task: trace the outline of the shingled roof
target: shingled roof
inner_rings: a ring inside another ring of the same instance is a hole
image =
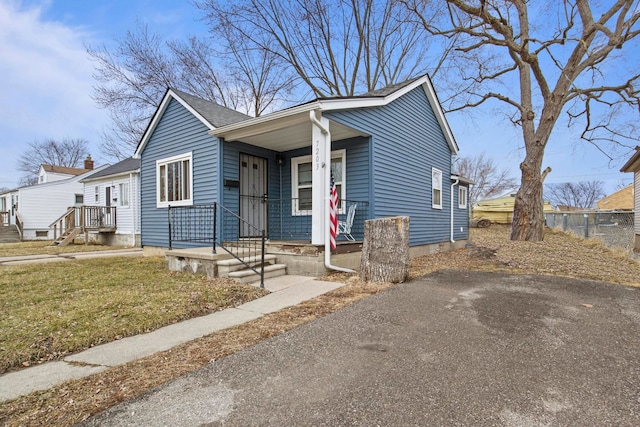
[[[213,126],[217,128],[226,125],[242,121],[250,118],[250,116],[220,105],[189,94],[173,88],[170,89],[196,111]]]
[[[63,174],[77,176],[82,174],[91,170],[92,169],[76,168],[66,167],[54,165],[42,164],[41,166],[46,172]]]
[[[128,158],[123,160],[93,174],[82,180],[83,181],[90,181],[99,178],[130,173],[140,170],[140,159]]]

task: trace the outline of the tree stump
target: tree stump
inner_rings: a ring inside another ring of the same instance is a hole
[[[365,281],[374,282],[383,282],[400,283],[409,279],[409,217],[402,217],[390,217],[365,221],[364,237],[360,270],[360,278]]]

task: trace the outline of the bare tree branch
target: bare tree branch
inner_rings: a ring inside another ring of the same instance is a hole
[[[603,182],[595,180],[590,181],[583,181],[575,183],[570,182],[566,183],[552,184],[547,184],[545,187],[544,198],[556,207],[561,206],[569,208],[577,208],[584,209],[593,208],[598,200],[607,195],[604,190]]]
[[[492,198],[500,195],[507,191],[516,188],[516,180],[510,176],[508,169],[499,169],[493,160],[487,157],[484,152],[475,156],[467,157],[460,157],[454,165],[454,168],[460,176],[471,179],[475,184],[469,188],[468,196],[470,205],[473,207],[478,201]]]
[[[449,39],[456,37],[459,43],[455,59],[464,83],[457,86],[456,96],[447,98],[449,112],[479,106],[490,100],[498,100],[517,112],[511,120],[521,127],[526,156],[521,164],[521,184],[516,200],[512,239],[539,240],[543,237],[542,188],[541,182],[544,152],[553,131],[562,114],[567,114],[568,125],[580,124],[583,128],[581,136],[611,158],[611,152],[637,138],[634,133],[640,109],[639,94],[635,87],[639,78],[637,57],[631,49],[637,47],[640,30],[640,0],[617,0],[603,3],[593,0],[564,0],[554,3],[544,3],[521,0],[446,0],[449,12],[445,19],[435,22],[424,16],[423,2],[419,0],[404,0],[405,4],[429,34]],[[623,107],[637,116],[629,122],[623,122],[619,117]]]
[[[69,167],[79,167],[81,163],[88,155],[88,141],[80,138],[66,138],[61,141],[57,141],[53,139],[47,139],[40,141],[36,141],[29,143],[26,150],[22,152],[18,160],[17,170],[23,173],[20,179],[20,185],[32,185],[38,182],[39,171],[42,164]]]

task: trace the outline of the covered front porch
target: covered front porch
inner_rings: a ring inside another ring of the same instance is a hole
[[[277,255],[278,263],[286,262],[288,273],[317,276],[325,273],[328,268],[347,270],[358,266],[365,221],[371,217],[369,168],[370,140],[368,135],[324,117],[318,111],[306,109],[269,119],[255,118],[235,129],[232,125],[211,131],[212,135],[219,138],[220,182],[218,201],[209,205],[178,206],[169,208],[169,257],[174,260],[175,268],[197,270],[199,264],[213,264],[204,269],[210,275],[212,271],[219,272],[220,248],[224,250],[224,256],[230,255],[242,260],[248,259],[247,267],[258,273],[257,265],[264,265],[264,261],[256,262],[259,257]],[[197,246],[208,246],[211,260],[205,255],[199,258]],[[335,232],[330,228],[330,217],[337,217]],[[331,189],[336,189],[331,202]]]
[[[222,239],[259,237],[263,232],[269,241],[290,241],[323,245],[330,241],[330,192],[333,182],[338,200],[335,209],[339,223],[337,241],[361,241],[364,233],[364,221],[371,217],[369,168],[370,138],[364,133],[323,116],[320,111],[305,108],[283,115],[269,115],[268,120],[262,117],[243,122],[242,126],[230,125],[209,132],[220,139],[222,180],[218,201],[227,209],[249,224],[242,225],[230,216],[221,226],[220,235]]]

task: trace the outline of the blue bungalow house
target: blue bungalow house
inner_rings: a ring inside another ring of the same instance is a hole
[[[155,249],[209,247],[209,252],[218,245],[239,249],[240,255],[249,253],[243,245],[265,236],[265,253],[277,256],[277,263],[286,263],[289,273],[318,275],[332,269],[358,266],[365,220],[398,215],[410,216],[410,243],[412,256],[463,246],[468,238],[468,180],[452,174],[452,158],[459,150],[427,75],[358,96],[323,98],[259,117],[253,118],[174,89],[168,89],[133,156],[141,159],[141,243],[147,252]],[[340,223],[337,250],[329,251],[329,193],[332,178],[340,199],[337,210]]]

